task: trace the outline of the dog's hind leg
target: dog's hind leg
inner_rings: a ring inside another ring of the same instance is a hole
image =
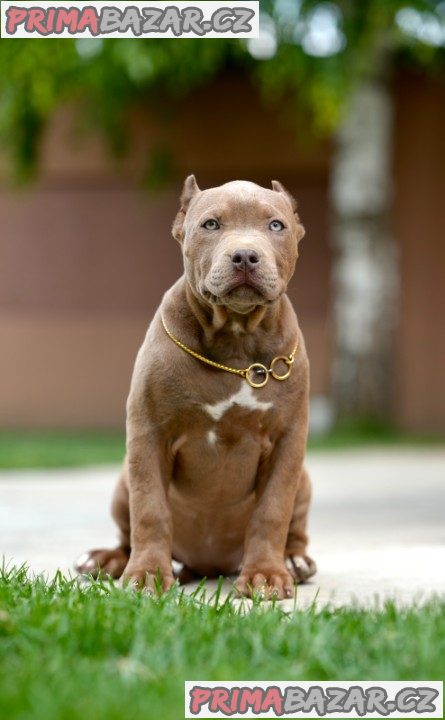
[[[295,499],[293,515],[290,523],[285,552],[287,568],[297,582],[303,582],[316,573],[316,564],[306,553],[306,549],[308,542],[308,538],[306,530],[308,513],[311,496],[311,486],[309,477],[305,468],[303,468],[301,474],[297,494]]]
[[[78,558],[75,564],[76,571],[81,574],[89,574],[96,578],[100,575],[109,576],[117,579],[121,576],[127,564],[130,553],[130,527],[129,504],[129,495],[125,477],[126,470],[125,465],[120,476],[113,495],[111,506],[111,514],[119,529],[119,545],[112,549],[92,549]]]

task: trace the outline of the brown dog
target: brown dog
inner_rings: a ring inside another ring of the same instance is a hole
[[[127,456],[113,499],[112,514],[120,529],[121,541],[117,549],[92,551],[75,566],[82,573],[101,572],[133,581],[138,587],[153,588],[156,576],[160,576],[164,591],[173,584],[172,557],[184,565],[184,573],[211,576],[240,572],[235,586],[241,594],[250,595],[254,590],[280,598],[292,596],[295,581],[303,581],[315,573],[315,564],[306,554],[306,526],[311,486],[303,464],[307,434],[308,404],[308,363],[302,334],[286,292],[298,255],[298,244],[305,233],[296,212],[296,203],[280,183],[273,181],[271,190],[240,180],[201,192],[193,175],[185,180],[180,209],[173,226],[173,235],[182,245],[185,273],[165,295],[137,357],[127,407]],[[202,358],[224,365],[226,370],[208,364]],[[189,348],[202,357],[189,354]]]

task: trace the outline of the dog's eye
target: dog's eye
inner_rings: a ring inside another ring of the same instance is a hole
[[[217,220],[213,219],[209,219],[201,226],[208,230],[216,230],[220,228],[220,226]]]
[[[283,230],[285,226],[284,225],[281,221],[277,220],[272,220],[269,225],[269,229],[273,231],[274,232],[279,232]]]

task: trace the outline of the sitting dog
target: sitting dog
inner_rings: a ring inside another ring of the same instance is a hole
[[[127,407],[127,454],[112,504],[112,514],[120,530],[120,545],[115,549],[90,551],[76,563],[78,572],[122,577],[140,588],[167,590],[174,582],[172,558],[183,564],[182,578],[239,573],[235,586],[240,595],[261,594],[279,599],[292,596],[295,584],[315,574],[315,563],[306,555],[306,528],[311,486],[303,464],[308,424],[308,363],[303,337],[286,291],[298,257],[298,244],[305,233],[296,211],[296,202],[279,182],[273,181],[271,190],[243,180],[201,191],[193,175],[186,179],[172,233],[182,247],[185,273],[165,295],[155,315],[136,360]]]

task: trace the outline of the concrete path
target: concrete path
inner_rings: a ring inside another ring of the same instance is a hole
[[[374,603],[376,598],[394,597],[401,603],[424,600],[434,594],[445,594],[445,449],[401,449],[313,452],[307,460],[313,481],[314,499],[310,522],[311,542],[310,553],[318,562],[319,571],[311,583],[298,588],[297,606],[303,607],[311,603],[318,592],[317,604],[322,605],[328,600],[337,605],[354,602],[367,605]],[[88,548],[112,545],[115,541],[115,531],[108,513],[108,506],[117,471],[109,467],[74,470],[4,472],[0,475],[0,554],[18,564],[28,562],[32,571],[52,574],[59,568],[68,573],[75,557]],[[293,607],[293,601],[285,601],[283,605]]]

